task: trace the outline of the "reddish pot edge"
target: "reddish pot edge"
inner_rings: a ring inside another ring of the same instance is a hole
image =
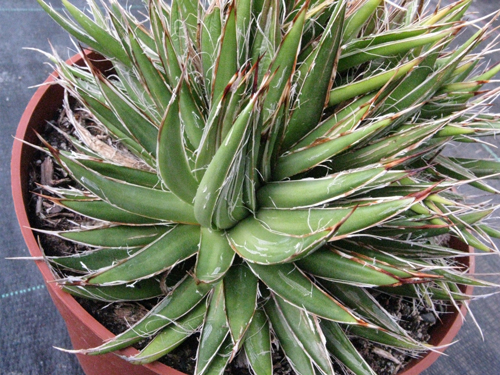
[[[63,89],[55,83],[58,74],[53,72],[44,83],[37,90],[28,104],[20,120],[12,150],[11,169],[11,180],[14,205],[21,231],[32,257],[43,257],[33,232],[30,227],[26,206],[30,198],[27,188],[28,184],[28,175],[21,172],[26,171],[35,152],[34,148],[23,142],[38,144],[34,130],[40,129],[47,119],[52,119],[62,103]],[[64,292],[57,284],[54,277],[47,264],[43,261],[35,261],[43,276],[50,294],[55,304],[65,321],[74,348],[88,348],[98,345],[115,336],[94,318],[69,294]],[[115,354],[108,354],[97,356],[77,355],[82,367],[87,375],[101,375],[105,369],[105,374],[150,375],[156,374],[169,375],[185,375],[185,374],[158,362],[141,366],[133,365]],[[431,343],[440,349],[436,351],[430,351],[420,358],[411,361],[399,375],[418,375],[438,359],[440,355],[445,350],[445,346],[451,343],[463,324],[463,317],[467,312],[466,306],[461,306],[461,314],[455,312],[445,317],[441,325],[434,331]],[[70,58],[66,63],[79,65],[83,64],[82,56],[78,54]],[[469,267],[470,272],[474,272],[475,262],[473,257],[465,257],[464,264]],[[139,353],[135,348],[128,348],[116,354],[129,356]],[[453,243],[453,247],[467,251],[468,246],[457,240]],[[463,290],[468,294],[472,294],[473,286],[468,286]],[[91,52],[87,52],[88,57],[103,61]]]

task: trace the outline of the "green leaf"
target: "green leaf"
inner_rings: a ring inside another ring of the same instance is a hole
[[[278,47],[282,39],[282,33],[280,27],[280,15],[281,5],[278,0],[254,0],[253,8],[253,15],[256,26],[254,31],[254,35],[252,43],[252,64],[259,62],[257,74],[257,82],[260,86],[266,72],[268,71],[272,61],[275,58]]]
[[[481,190],[491,193],[499,193],[499,191],[489,186],[485,183],[476,179],[478,178],[470,171],[464,167],[460,164],[455,162],[451,159],[443,156],[438,156],[436,160],[437,162],[435,169],[439,172],[439,174],[450,177],[456,179],[460,181],[470,181],[469,184],[470,185]],[[492,166],[491,162],[489,165]]]
[[[434,32],[426,34],[410,37],[406,37],[388,42],[377,44],[370,46],[353,48],[341,55],[338,65],[338,71],[343,72],[350,68],[354,67],[366,62],[379,58],[394,56],[403,53],[405,53],[417,47],[428,45],[444,40],[455,30],[451,29],[438,32]]]
[[[281,311],[274,300],[271,298],[266,302],[265,309],[266,313],[271,323],[273,330],[279,341],[280,345],[284,352],[293,370],[297,373],[303,375],[314,375],[315,373],[311,360],[303,350],[286,320]]]
[[[268,140],[262,145],[261,150],[259,174],[262,181],[267,182],[271,180],[273,168],[279,155],[279,143],[284,133],[289,104],[288,99],[291,88],[291,82],[289,85],[285,87],[283,95],[277,105],[277,109],[274,111],[274,115],[264,124],[261,134],[261,138]]]
[[[356,349],[346,334],[345,334],[337,323],[330,321],[323,320],[321,323],[321,328],[326,338],[326,344],[328,349],[331,353],[337,359],[356,375],[376,375],[375,373]]]
[[[129,284],[106,286],[76,285],[63,285],[63,290],[77,297],[84,298],[106,302],[135,301],[145,300],[161,296],[164,294],[160,286],[160,282],[153,278]]]
[[[285,88],[294,72],[302,32],[308,4],[307,2],[296,15],[292,25],[282,41],[269,68],[269,72],[274,74],[269,83],[269,89],[263,103],[263,122],[267,121],[273,114],[276,109],[276,103],[279,102]],[[275,51],[265,51],[270,55]]]
[[[342,170],[348,168],[361,168],[376,163],[393,161],[391,158],[399,158],[411,154],[423,142],[434,135],[444,124],[436,122],[431,122],[420,125],[416,124],[407,130],[394,133],[378,140],[364,147],[337,156],[332,164],[334,170]],[[389,121],[383,125],[389,126]]]
[[[158,220],[147,218],[143,216],[137,215],[118,208],[99,198],[93,197],[90,198],[81,196],[80,198],[62,199],[47,197],[51,202],[66,208],[72,211],[90,218],[98,220],[105,221],[115,224],[153,224],[158,223]]]
[[[134,106],[152,122],[155,127],[158,127],[158,123],[161,119],[161,116],[156,109],[156,106],[150,95],[144,95],[140,94],[144,91],[144,85],[137,74],[131,74],[130,70],[122,69],[120,65],[117,65],[116,70],[116,77],[110,76],[110,80],[116,87]]]
[[[491,79],[500,72],[500,63],[498,63],[493,66],[487,69],[481,74],[473,77],[469,80],[474,81],[486,81]],[[484,83],[486,82],[481,82]]]
[[[138,72],[144,82],[144,86],[149,89],[149,93],[157,106],[157,110],[161,116],[165,112],[172,95],[170,88],[165,81],[163,76],[154,65],[153,62],[146,53],[144,47],[140,45],[137,37],[135,34],[131,34],[129,39],[132,52],[134,57]]]
[[[93,193],[109,203],[127,211],[143,216],[154,219],[186,223],[196,223],[192,206],[182,201],[170,192],[147,188],[128,184],[112,179],[103,176],[85,167],[77,161],[60,154],[55,154],[55,156],[65,168],[67,168],[74,178]]]
[[[276,302],[278,307],[299,344],[317,367],[325,374],[334,374],[330,358],[325,345],[325,339],[319,326],[319,320],[316,316],[309,314],[303,310],[292,305],[286,302],[278,296],[274,296]]]
[[[382,32],[372,33],[352,40],[346,44],[343,53],[350,53],[356,51],[363,51],[367,48],[388,43],[398,42],[403,40],[420,36],[428,33],[433,30],[423,26],[411,25],[411,26],[387,30]]]
[[[122,70],[121,74],[122,73],[129,70],[133,65],[133,59],[131,50],[129,42],[129,37],[128,33],[129,25],[137,25],[137,22],[133,21],[132,17],[128,17],[124,14],[125,12],[124,8],[115,2],[110,5],[108,13],[109,24],[113,27],[114,30],[110,29],[109,32],[115,36],[120,43],[122,48],[126,52],[129,59],[130,59],[130,63],[126,65],[127,69],[123,69],[121,66],[117,69]]]
[[[436,65],[437,52],[443,48],[445,44],[441,44],[429,51],[429,55],[425,58],[423,63],[406,78],[399,85],[389,96],[384,105],[383,111],[401,111],[411,107],[419,108],[423,103],[431,98],[448,79],[453,73],[455,69],[458,65],[477,44],[480,40],[481,32],[477,33],[477,35],[470,39],[447,57],[443,66],[437,68]],[[414,111],[407,111],[406,115],[400,121],[410,118]],[[414,88],[410,91],[407,90],[408,85]],[[449,31],[455,31],[453,27]]]
[[[121,6],[117,3],[113,3],[111,6],[112,12],[117,4],[122,9],[121,14],[124,20],[123,24],[128,24],[132,27],[138,40],[146,46],[149,50],[155,51],[155,42],[153,37],[151,34],[150,30],[146,28],[142,20],[139,21],[132,13],[127,11],[127,9]]]
[[[166,233],[156,241],[145,247],[116,265],[100,272],[95,275],[90,275],[87,282],[94,285],[98,284],[103,285],[120,284],[156,275],[174,266],[178,263],[194,255],[198,249],[198,244],[200,236],[199,226],[179,225]]]
[[[390,125],[393,121],[392,116],[388,118],[376,121],[373,123],[352,131],[345,132],[338,136],[331,138],[321,139],[307,147],[302,148],[290,153],[282,155],[278,160],[273,174],[274,180],[281,180],[287,177],[290,177],[313,168],[323,162],[352,147],[384,128]]]
[[[333,12],[338,4],[337,2],[313,0],[309,5],[309,10],[306,16],[306,22],[305,24],[301,42],[302,46],[301,52],[298,58],[298,63],[301,64],[312,56],[312,52],[316,46],[318,40],[320,40],[324,31],[325,30]],[[307,2],[303,0],[299,0],[295,4],[297,10],[298,10],[297,6],[302,6]],[[295,15],[295,11],[288,15],[287,20],[288,21]]]
[[[147,245],[159,238],[172,228],[169,226],[157,225],[159,226],[113,226],[87,230],[63,231],[54,233],[65,239],[92,246],[101,247],[134,247]]]
[[[113,110],[124,126],[129,135],[146,149],[148,153],[154,156],[156,152],[156,144],[158,133],[158,129],[147,115],[142,112],[129,97],[115,87],[109,80],[105,79],[102,75],[98,75],[98,84],[108,104]]]
[[[271,340],[269,322],[264,312],[259,307],[255,312],[245,338],[244,345],[245,354],[252,369],[256,375],[272,375],[273,373],[272,355],[271,348]]]
[[[266,284],[269,289],[291,304],[323,318],[348,324],[364,324],[361,320],[356,317],[346,308],[322,290],[291,263],[267,266],[249,263],[247,264],[259,279]]]
[[[291,261],[300,256],[304,256],[315,250],[324,243],[331,235],[331,230],[316,231],[306,235],[298,236],[286,234],[282,234],[271,231],[264,225],[254,218],[250,217],[240,223],[230,231],[228,235],[231,245],[235,252],[248,261],[263,264],[272,264]]]
[[[459,250],[455,250],[446,246],[441,246],[424,243],[416,243],[412,242],[408,243],[406,241],[392,238],[364,238],[359,241],[339,241],[336,245],[349,251],[359,252],[372,258],[376,258],[381,260],[386,261],[382,253],[392,254],[396,256],[402,256],[413,259],[424,258],[439,258],[464,254]],[[390,257],[390,263],[396,266],[400,265],[394,257]],[[380,251],[369,250],[374,248]]]
[[[197,30],[198,16],[201,7],[201,3],[196,0],[173,0],[171,6],[171,12],[170,27],[174,39],[177,39],[179,44],[178,53],[182,55],[189,43],[195,43]]]
[[[228,335],[222,345],[218,352],[211,362],[210,366],[207,369],[204,373],[204,375],[223,375],[229,362],[231,358],[230,354],[232,347],[232,343],[230,335]]]
[[[335,67],[338,57],[341,39],[346,2],[338,2],[333,12],[328,24],[323,32],[322,37],[317,48],[313,51],[313,57],[307,63],[303,63],[300,69],[301,76],[300,90],[295,103],[294,108],[287,126],[285,136],[282,143],[282,151],[286,151],[291,146],[299,140],[317,125],[321,117],[324,106],[327,99],[332,77],[335,73]]]
[[[492,237],[496,238],[500,238],[500,231],[485,224],[480,224],[479,226],[480,230],[484,231],[486,234]]]
[[[242,185],[236,184],[229,186],[231,181],[237,181],[241,177],[241,171],[244,160],[243,153],[250,133],[249,129],[253,119],[255,103],[257,99],[257,94],[253,98],[241,112],[230,131],[217,151],[207,169],[199,185],[195,199],[194,208],[195,214],[201,225],[207,227],[224,229],[232,226],[248,214],[247,212],[241,205],[240,197],[236,194],[230,197],[232,192],[236,192]],[[216,218],[217,205],[223,204],[227,204],[232,211],[221,212],[222,217]],[[229,191],[223,191],[223,187],[230,189]],[[225,193],[230,196],[223,197]],[[231,201],[226,200],[231,197]]]
[[[368,291],[366,288],[362,288],[354,285],[344,284],[339,284],[326,281],[321,284],[340,301],[347,306],[357,311],[372,322],[389,331],[407,337],[409,336],[404,329],[396,322],[395,318],[386,311]]]
[[[126,361],[135,364],[143,364],[150,363],[169,353],[181,344],[186,339],[197,331],[203,321],[207,308],[205,303],[199,303],[196,307],[174,324],[172,324],[161,330],[148,344],[140,353],[132,357],[127,357]]]
[[[290,180],[275,182],[271,182],[265,185],[257,191],[257,196],[259,207],[264,208],[300,208],[324,204],[340,198],[343,198],[357,192],[372,181],[375,181],[386,174],[385,168],[371,168],[363,170],[351,170],[335,174],[328,175],[327,177],[315,179],[308,178],[299,180]]]
[[[201,237],[195,270],[195,278],[201,282],[209,284],[217,281],[223,277],[232,265],[235,253],[229,244],[226,233],[203,227],[201,229]]]
[[[376,10],[378,6],[382,3],[382,0],[367,0],[362,3],[350,17],[346,18],[344,29],[343,42],[344,44],[356,35]]]
[[[237,117],[240,107],[245,104],[245,100],[242,100],[242,95],[251,77],[250,73],[246,74],[243,70],[239,70],[232,78],[223,94],[219,97],[211,107],[199,146],[196,152],[197,154],[195,164],[196,177],[201,180],[207,168],[223,140],[227,135]]]
[[[224,290],[224,281],[220,281],[214,288],[213,294],[211,297],[207,313],[203,325],[197,356],[195,374],[198,375],[204,374],[216,356],[218,352],[222,347],[227,335],[228,335],[229,331],[226,314],[226,308]]]
[[[163,328],[179,319],[194,308],[204,297],[209,290],[209,288],[197,285],[194,279],[190,277],[186,277],[142,319],[131,327],[122,333],[98,347],[90,349],[83,349],[76,352],[88,354],[104,354],[130,346],[146,337],[153,335]]]
[[[201,58],[205,87],[208,97],[212,97],[211,93],[213,81],[213,72],[218,54],[219,43],[218,43],[222,33],[222,28],[221,9],[217,6],[215,2],[212,2],[210,7],[205,13],[200,25],[200,42]]]
[[[431,15],[426,18],[422,24],[425,26],[437,24],[437,22],[442,21],[447,21],[449,22],[452,17],[456,17],[457,13],[462,14],[470,5],[472,1],[470,0],[461,0],[442,8],[435,12]]]
[[[395,287],[380,287],[380,291],[394,295],[413,298],[420,298],[425,295],[427,300],[431,296],[434,301],[468,301],[473,297],[461,293],[451,292],[449,286],[444,291],[442,287],[433,287],[423,286],[420,284],[408,284]],[[366,331],[361,330],[361,332],[356,334],[374,341],[379,342],[376,338],[378,335],[370,330]],[[387,339],[386,335],[379,335],[381,336],[380,340],[385,339],[391,340],[395,338],[390,336]],[[370,338],[371,336],[375,336],[375,338]],[[386,343],[390,345],[392,344]]]
[[[369,115],[373,109],[373,101],[376,96],[375,94],[369,94],[363,96],[342,108],[324,120],[314,129],[310,132],[297,143],[288,151],[293,152],[303,148],[309,147],[329,138],[333,138],[342,134],[343,133],[354,130],[360,125],[361,121]]]
[[[233,357],[242,344],[243,338],[249,327],[255,312],[257,304],[257,292],[258,280],[248,267],[244,264],[231,267],[224,278],[224,289],[225,293],[227,316],[232,340],[234,344]]]
[[[106,30],[104,30],[91,20],[77,8],[66,0],[63,1],[64,7],[79,21],[79,26],[60,14],[53,7],[48,5],[42,0],[37,1],[47,13],[62,27],[71,35],[85,44],[109,57],[113,57],[117,58],[126,65],[130,67],[130,60],[118,41]]]
[[[225,18],[226,21],[223,27],[220,44],[220,50],[216,60],[215,67],[213,73],[212,100],[215,100],[220,97],[230,80],[238,70],[238,49],[237,40],[236,17],[236,8],[233,2],[231,2],[226,12],[229,14]]]
[[[258,169],[261,157],[261,148],[262,124],[261,119],[256,119],[252,125],[250,137],[244,157],[243,184],[242,189],[242,196],[243,202],[248,211],[255,212],[257,209],[256,190],[261,183],[260,176]]]
[[[171,58],[175,53],[173,50],[172,42],[169,30],[167,24],[167,18],[163,16],[164,6],[159,0],[154,0],[149,2],[149,15],[151,26],[151,30],[156,47],[154,49],[157,53],[164,71],[163,73],[168,83],[173,87],[177,87],[177,80],[181,73],[179,65],[177,60]]]
[[[181,116],[183,123],[185,133],[190,143],[194,148],[198,147],[201,138],[203,126],[203,116],[197,104],[192,92],[192,88],[187,81],[187,76],[184,72],[178,59],[183,55],[184,49],[181,54],[176,52],[173,39],[166,24],[166,20],[162,16],[162,3],[157,4],[153,1],[150,10],[152,28],[160,59],[164,68],[168,81],[171,87],[178,87],[177,92],[179,97]],[[183,26],[180,22],[176,27]]]
[[[485,245],[482,241],[475,237],[472,233],[457,226],[456,228],[455,226],[455,231],[459,233],[456,234],[461,238],[463,242],[470,246],[474,247],[474,248],[488,253],[493,252],[495,252],[493,246]]]
[[[93,272],[105,267],[109,267],[118,262],[131,256],[141,249],[138,247],[133,248],[128,247],[126,248],[100,248],[93,250],[66,256],[53,256],[47,257],[48,261],[56,265],[76,271],[85,272]]]
[[[422,57],[419,57],[404,64],[398,65],[394,68],[378,74],[370,76],[355,82],[350,82],[346,85],[334,87],[330,92],[329,106],[334,106],[344,101],[355,97],[359,95],[362,95],[374,90],[380,89],[389,82],[398,80],[405,75],[418,64],[422,61]]]
[[[348,334],[351,334],[359,336],[374,342],[393,347],[398,348],[416,351],[426,351],[431,347],[428,345],[419,343],[404,337],[378,329],[373,329],[368,327],[360,326],[350,326],[347,330]]]
[[[170,191],[188,204],[192,204],[198,187],[198,183],[193,175],[185,149],[182,117],[178,95],[182,85],[181,83],[178,87],[174,96],[169,104],[161,125],[158,136],[157,159],[158,170],[163,182]]]
[[[375,225],[384,221],[404,210],[408,209],[414,202],[414,198],[408,198],[370,203],[354,208],[320,208],[289,210],[261,209],[256,216],[248,217],[227,233],[233,248],[241,257],[260,264],[270,264],[293,261],[305,257],[332,237],[338,239]]]
[[[87,4],[89,7],[94,18],[95,23],[99,25],[101,28],[106,27],[106,20],[104,15],[95,0],[87,0]]]
[[[127,183],[150,188],[160,188],[160,180],[157,174],[147,171],[119,165],[107,162],[98,159],[80,158],[77,160],[83,165],[104,176],[125,182]]]
[[[251,26],[254,21],[252,17],[252,12],[253,0],[235,0],[235,6],[237,15],[236,20],[236,30],[238,50],[238,65],[243,66],[249,57],[250,47],[251,43],[250,39],[251,37],[250,33],[251,29]]]
[[[303,270],[315,276],[338,282],[342,282],[349,285],[364,286],[391,285],[400,283],[399,278],[382,269],[363,260],[332,249],[325,248],[317,251],[304,258],[298,260],[297,266]],[[411,274],[407,274],[407,278],[411,278]]]
[[[145,162],[151,167],[154,166],[154,159],[138,141],[131,136],[127,129],[111,108],[104,103],[105,99],[100,100],[96,98],[90,93],[79,90],[78,95],[81,99],[83,103],[93,114],[98,121],[114,136],[119,139],[126,148]]]

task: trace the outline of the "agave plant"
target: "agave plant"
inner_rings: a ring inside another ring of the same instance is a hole
[[[272,374],[272,342],[278,343],[296,374],[334,373],[331,357],[357,375],[375,374],[350,341],[355,336],[410,351],[429,349],[427,344],[415,341],[373,297],[372,290],[412,299],[431,308],[439,300],[456,304],[471,297],[461,293],[460,284],[491,285],[466,275],[454,260],[464,254],[435,239],[451,235],[483,252],[496,251],[492,239],[500,233],[483,222],[493,211],[485,204],[467,204],[454,188],[467,184],[490,193],[498,193],[483,180],[500,172],[500,162],[448,157],[441,152],[448,142],[480,143],[477,138],[499,133],[498,116],[485,112],[497,91],[479,91],[500,69],[483,63],[491,46],[476,48],[491,32],[463,19],[471,0],[464,0],[427,12],[422,1],[344,0],[215,0],[206,5],[195,0],[147,1],[147,22],[139,21],[115,1],[100,5],[88,0],[88,14],[65,0],[63,14],[39,0],[46,12],[81,43],[98,52],[112,64],[112,70],[100,71],[88,56],[84,67],[66,65],[56,54],[48,55],[59,71],[58,81],[111,143],[102,142],[65,103],[73,131],[66,135],[74,147],[73,151],[58,150],[46,142],[44,148],[81,188],[45,187],[49,201],[91,219],[92,227],[81,225],[51,233],[81,245],[87,250],[75,255],[47,257],[59,271],[64,289],[76,295],[108,302],[158,299],[158,303],[136,324],[99,347],[78,351],[87,354],[108,353],[150,338],[149,344],[128,360],[139,365],[157,360],[193,334],[200,333],[195,374],[219,374],[242,352],[254,374]],[[478,30],[468,40],[457,45],[455,38],[468,25]]]

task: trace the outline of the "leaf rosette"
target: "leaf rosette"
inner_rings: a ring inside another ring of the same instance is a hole
[[[331,356],[357,375],[375,374],[350,341],[352,334],[409,351],[427,351],[428,345],[415,341],[375,299],[372,291],[402,295],[429,306],[446,300],[453,304],[470,297],[461,293],[459,285],[490,286],[488,282],[466,276],[453,260],[462,253],[434,240],[437,236],[451,235],[480,250],[493,252],[498,231],[483,222],[493,211],[485,205],[469,205],[452,189],[467,183],[488,193],[497,193],[486,181],[500,172],[498,161],[444,157],[443,147],[450,142],[474,142],[499,132],[498,116],[483,112],[496,93],[480,90],[500,69],[500,65],[478,69],[488,49],[476,49],[489,33],[487,25],[458,47],[451,47],[456,35],[468,25],[461,21],[472,0],[461,0],[430,13],[423,10],[421,1],[407,1],[400,5],[379,0],[295,1],[259,0],[215,0],[208,4],[192,0],[173,0],[170,6],[159,0],[147,1],[147,24],[114,1],[101,5],[88,0],[88,13],[64,0],[65,14],[38,0],[48,14],[79,41],[111,61],[113,70],[100,71],[88,56],[83,67],[66,65],[56,54],[50,56],[59,73],[58,81],[113,144],[100,144],[66,102],[74,150],[70,152],[43,145],[81,189],[65,189],[46,186],[49,201],[95,221],[94,228],[52,232],[89,250],[72,256],[47,257],[53,265],[65,270],[64,289],[78,296],[111,302],[157,299],[158,303],[143,319],[101,346],[77,352],[97,355],[127,347],[147,337],[151,342],[129,361],[141,365],[161,358],[193,334],[200,333],[195,374],[219,374],[237,355],[244,355],[255,375],[272,374],[272,341],[277,341],[297,374],[334,374]]]

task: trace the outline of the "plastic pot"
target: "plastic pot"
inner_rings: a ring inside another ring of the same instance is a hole
[[[13,199],[17,216],[24,239],[32,256],[40,258],[42,254],[34,234],[30,228],[30,224],[27,204],[31,198],[28,186],[28,171],[36,150],[20,140],[33,144],[39,143],[34,131],[40,131],[47,121],[55,118],[62,105],[63,95],[63,88],[54,83],[57,74],[53,73],[35,93],[24,112],[18,127],[12,153],[11,170]],[[64,292],[54,280],[54,276],[45,262],[35,261],[44,278],[48,290],[55,304],[65,321],[74,349],[93,347],[112,337],[112,333],[103,326],[94,318],[70,295]],[[77,355],[84,372],[88,375],[151,375],[155,374],[172,375],[182,375],[183,373],[157,362],[141,366],[133,365],[115,354],[97,355],[98,356]],[[463,305],[461,315],[456,311],[445,316],[439,326],[434,329],[430,343],[436,346],[443,347],[451,342],[462,325],[462,315],[466,315],[466,309]],[[407,365],[398,375],[417,375],[430,366],[439,356],[439,352],[430,352]],[[97,67],[105,72],[111,65],[92,53],[88,53],[89,58],[94,59]],[[69,59],[67,63],[80,65],[84,63],[82,57],[78,54]],[[464,265],[474,272],[474,257],[464,257]],[[130,356],[136,354],[137,350],[130,348],[117,352],[117,354]],[[467,252],[467,246],[456,240],[452,245]],[[463,291],[472,294],[472,287],[468,287]]]

